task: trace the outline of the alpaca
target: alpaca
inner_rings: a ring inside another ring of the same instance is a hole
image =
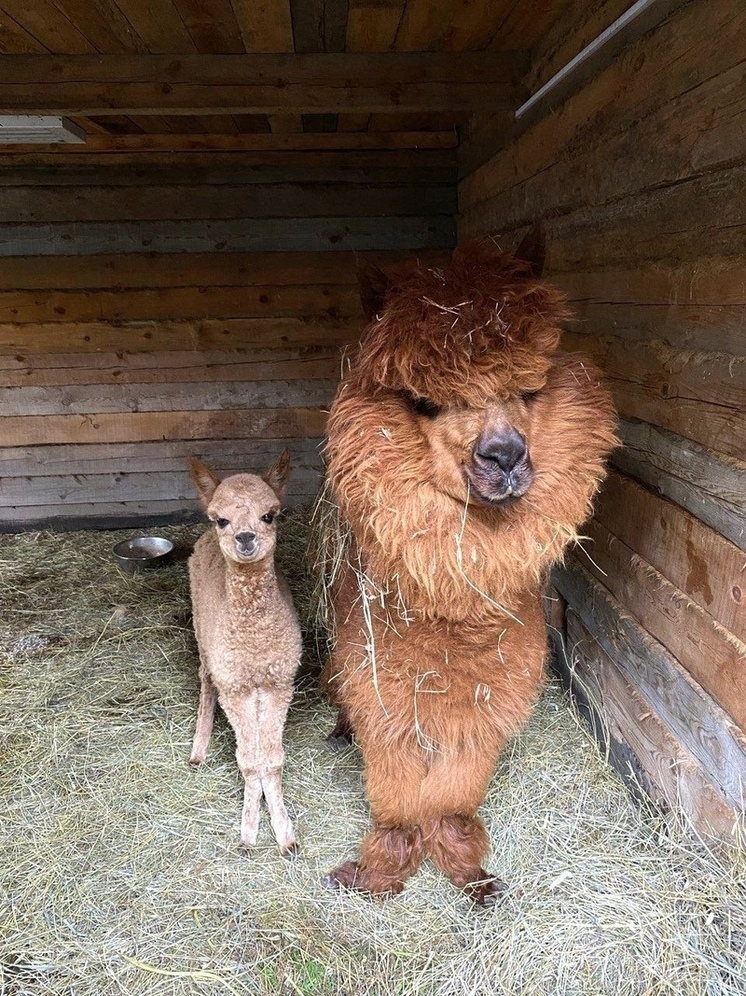
[[[217,700],[233,727],[237,742],[236,756],[245,784],[240,840],[243,847],[252,847],[257,839],[261,797],[265,796],[273,830],[283,856],[292,856],[298,851],[293,828],[282,797],[281,776],[284,758],[282,740],[283,730],[301,652],[301,631],[289,588],[274,563],[276,519],[286,492],[290,455],[286,449],[263,477],[241,473],[220,481],[199,459],[190,459],[190,472],[201,503],[214,525],[198,540],[188,563],[195,630],[200,654],[200,698],[190,764],[197,766],[205,760]]]
[[[382,895],[396,894],[426,857],[478,903],[493,904],[505,885],[483,869],[489,838],[477,815],[504,744],[526,721],[540,690],[547,643],[542,601],[547,572],[574,540],[605,474],[605,458],[616,443],[613,404],[596,368],[584,356],[559,353],[560,322],[568,316],[561,293],[538,281],[540,240],[534,233],[513,258],[502,254],[488,240],[460,247],[443,269],[411,264],[390,279],[376,269],[364,275],[362,298],[372,322],[362,337],[331,407],[326,448],[328,485],[342,525],[332,542],[336,576],[329,580],[336,642],[321,679],[341,714],[333,736],[337,745],[352,728],[363,755],[367,793],[374,826],[363,842],[359,860],[343,863],[329,874],[326,884]]]

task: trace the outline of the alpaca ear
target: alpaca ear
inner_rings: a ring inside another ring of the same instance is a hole
[[[210,502],[215,491],[220,483],[220,479],[205,465],[195,457],[191,457],[189,461],[189,471],[201,505],[206,510]]]
[[[359,266],[357,272],[360,295],[364,313],[370,319],[374,319],[381,311],[388,291],[391,285],[389,277],[375,264],[367,263]]]
[[[521,260],[529,264],[533,276],[539,278],[543,273],[546,257],[546,233],[542,221],[536,221],[522,239],[514,254],[516,259]]]
[[[273,489],[280,502],[283,503],[285,499],[287,490],[287,484],[290,472],[290,462],[291,456],[288,449],[284,449],[275,462],[263,476],[263,480]]]

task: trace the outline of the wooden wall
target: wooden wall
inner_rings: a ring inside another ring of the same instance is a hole
[[[340,373],[340,345],[355,338],[363,324],[356,282],[355,253],[372,253],[376,259],[441,249],[454,240],[455,166],[452,154],[405,153],[382,157],[350,154],[336,167],[304,167],[165,164],[6,165],[0,172],[0,432],[0,528],[139,524],[185,514],[195,506],[185,468],[188,454],[197,454],[221,472],[264,469],[285,444],[294,457],[291,500],[310,501],[318,487],[324,415]]]
[[[506,145],[462,179],[459,191],[459,239],[490,230],[509,248],[535,218],[544,218],[548,237],[548,275],[567,291],[578,317],[566,337],[566,346],[590,352],[605,368],[616,398],[624,447],[618,451],[585,547],[555,579],[568,610],[561,624],[575,672],[607,726],[607,736],[620,768],[634,771],[654,797],[666,805],[683,807],[701,828],[727,832],[734,812],[742,811],[746,781],[746,463],[746,241],[746,146],[744,142],[746,10],[740,0],[696,0],[683,6],[566,97],[558,109],[516,127]],[[538,51],[533,74],[542,80],[542,57],[554,72],[558,52],[571,57],[575,25],[569,14],[562,32],[557,24],[544,53]],[[474,149],[465,144],[461,160],[464,173],[474,164]],[[607,6],[610,21],[619,11],[609,2]]]

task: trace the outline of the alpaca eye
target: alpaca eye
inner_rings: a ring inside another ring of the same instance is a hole
[[[534,400],[538,395],[539,391],[534,391],[530,392],[523,392],[520,396],[522,401],[527,404]]]
[[[222,518],[217,518],[215,521],[218,528],[222,529],[226,528],[229,524],[229,520]]]
[[[441,406],[427,398],[413,395],[406,391],[405,398],[409,406],[416,414],[430,418],[436,417],[441,411]]]
[[[269,512],[261,517],[262,521],[268,524],[272,523],[275,517],[275,513]]]

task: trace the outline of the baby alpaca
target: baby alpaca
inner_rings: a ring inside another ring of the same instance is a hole
[[[283,800],[281,781],[283,759],[282,733],[301,653],[301,632],[289,589],[274,563],[277,515],[286,492],[290,455],[286,449],[263,477],[241,473],[221,481],[195,457],[190,460],[190,471],[201,503],[214,526],[199,539],[189,560],[189,569],[195,633],[199,647],[201,690],[190,764],[197,765],[204,761],[213,725],[215,707],[218,700],[236,733],[236,757],[245,782],[241,827],[241,846],[254,846],[257,838],[261,797],[265,797],[275,837],[284,856],[293,856],[297,850],[293,828]]]

